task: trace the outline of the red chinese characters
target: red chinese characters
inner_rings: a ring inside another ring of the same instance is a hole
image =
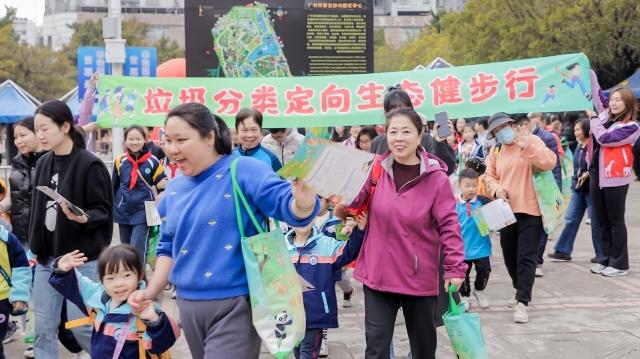
[[[383,85],[370,81],[366,84],[360,85],[356,91],[362,101],[361,103],[357,105],[357,109],[361,111],[367,110],[382,109],[383,107],[383,92],[385,88]]]
[[[289,115],[293,114],[306,115],[310,115],[315,114],[315,110],[311,104],[311,100],[314,95],[314,90],[309,88],[304,88],[297,84],[293,90],[287,90],[285,93],[285,97],[288,102],[288,105],[285,114]]]
[[[537,71],[535,67],[525,67],[527,68],[513,69],[509,70],[504,77],[506,81],[505,86],[508,90],[508,98],[511,102],[517,99],[530,99],[535,97],[535,82],[540,78],[537,74]],[[518,91],[518,83],[524,83],[526,89]]]
[[[351,94],[349,90],[345,88],[338,88],[336,84],[331,84],[322,91],[321,96],[321,112],[324,113],[328,112],[330,110],[335,110],[339,113],[348,113],[350,109],[351,105]]]
[[[173,99],[173,92],[164,89],[160,87],[157,87],[154,92],[151,88],[148,88],[145,97],[145,103],[144,114],[157,114],[168,113]]]
[[[469,86],[471,98],[470,99],[471,103],[481,103],[486,101],[493,97],[497,93],[499,82],[493,74],[486,74],[481,72],[476,75],[471,77]]]
[[[244,95],[240,92],[232,89],[223,89],[213,94],[213,101],[219,104],[218,108],[215,112],[222,114],[231,115],[235,115],[240,109],[240,102],[244,99]]]
[[[262,85],[253,90],[250,96],[251,98],[251,107],[256,110],[264,114],[275,115],[279,115],[277,95],[276,87],[267,85]]]
[[[405,78],[400,84],[401,88],[407,92],[414,108],[417,108],[421,106],[425,99],[424,89],[420,86],[419,82],[407,80]]]
[[[206,89],[203,87],[191,87],[189,88],[184,88],[180,90],[179,98],[180,104],[190,103],[194,103],[205,104],[205,99]]]
[[[445,79],[435,78],[430,84],[433,90],[433,102],[434,106],[440,106],[446,104],[456,104],[461,103],[464,101],[461,95],[461,89],[462,81],[453,75],[448,75]]]

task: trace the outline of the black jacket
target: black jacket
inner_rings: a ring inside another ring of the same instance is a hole
[[[446,141],[442,142],[437,142],[429,133],[423,133],[421,141],[421,144],[427,152],[436,156],[444,162],[448,167],[446,172],[449,176],[455,171],[456,163],[456,156],[454,151],[450,145]],[[372,142],[370,152],[381,155],[388,151],[388,143],[386,139],[386,134],[379,135]]]
[[[9,179],[11,204],[12,226],[12,231],[22,243],[28,243],[28,230],[31,202],[32,180],[35,173],[35,168],[37,160],[46,152],[39,152],[37,153],[29,153],[27,156],[19,154],[14,157],[12,161],[12,167]]]
[[[74,204],[84,210],[89,218],[88,223],[80,224],[69,220],[57,205],[56,226],[50,241],[45,226],[46,208],[48,197],[43,193],[34,189],[32,195],[32,206],[33,210],[29,224],[29,235],[30,247],[40,263],[44,264],[48,259],[60,256],[77,249],[84,253],[91,260],[96,260],[101,251],[111,243],[113,224],[113,194],[110,176],[103,162],[88,151],[73,146],[70,160],[65,169],[65,175],[57,187],[57,192]],[[34,187],[40,185],[49,186],[54,162],[54,152],[48,152],[37,162],[34,180]]]

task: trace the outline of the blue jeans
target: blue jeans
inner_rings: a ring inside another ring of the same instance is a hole
[[[587,91],[585,85],[579,76],[574,76],[569,80],[565,80],[564,84],[570,88],[576,88],[576,84],[584,95],[587,95]]]
[[[322,341],[322,335],[323,329],[307,329],[304,338],[298,347],[294,348],[294,355],[296,359],[318,359]]]
[[[572,189],[572,196],[565,215],[565,225],[561,234],[554,248],[556,252],[560,252],[566,254],[571,255],[578,230],[586,209],[591,219],[591,233],[592,241],[596,257],[601,257],[601,246],[599,237],[595,233],[599,227],[597,218],[592,210],[591,198],[589,193],[577,192]]]
[[[150,227],[146,224],[134,224],[136,225],[119,224],[119,231],[121,243],[129,244],[133,245],[136,249],[141,258],[143,264],[145,263],[147,244],[149,233]]]
[[[37,264],[35,272],[34,286],[33,291],[35,319],[35,332],[34,353],[37,358],[58,359],[58,328],[61,319],[60,317],[62,305],[64,297],[49,284],[49,279],[52,273],[51,264],[53,259],[45,265]],[[72,329],[75,337],[84,350],[90,353],[91,347],[91,337],[93,328],[90,326],[84,326]],[[77,269],[85,276],[92,280],[97,281],[97,261],[92,261],[86,263]],[[67,301],[67,310],[68,320],[71,320],[87,316],[80,309],[71,302]]]

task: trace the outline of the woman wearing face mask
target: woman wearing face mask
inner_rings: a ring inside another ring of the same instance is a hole
[[[500,198],[508,201],[518,222],[500,230],[500,239],[504,260],[516,294],[509,304],[515,307],[514,318],[515,323],[528,323],[527,306],[531,299],[538,253],[538,243],[543,226],[541,214],[532,179],[533,171],[552,170],[556,163],[556,156],[539,137],[530,134],[520,128],[516,132],[513,119],[505,113],[497,113],[490,117],[487,139],[496,138],[498,144],[493,147],[486,160],[486,183],[488,192],[496,198]]]
[[[193,358],[237,358],[258,359],[261,343],[251,320],[251,308],[248,298],[249,292],[240,242],[240,234],[237,223],[230,169],[232,162],[237,158],[237,181],[258,221],[264,225],[271,216],[292,226],[301,227],[310,223],[319,211],[320,204],[314,191],[300,181],[292,185],[275,174],[271,167],[256,159],[231,155],[231,141],[229,131],[223,120],[211,113],[204,105],[189,103],[177,107],[170,111],[165,122],[165,150],[180,168],[183,174],[170,181],[159,206],[159,212],[163,220],[161,227],[161,238],[158,244],[156,268],[147,288],[131,295],[128,302],[137,310],[142,309],[146,300],[154,299],[163,289],[169,280],[175,285],[182,327]],[[255,235],[257,230],[243,210],[242,221],[247,237]]]
[[[167,181],[162,164],[158,158],[152,154],[152,149],[147,139],[147,133],[142,126],[133,125],[124,131],[125,145],[126,151],[115,159],[112,174],[112,179],[114,198],[114,222],[118,224],[121,243],[134,245],[144,263],[146,255],[147,240],[149,235],[149,227],[146,220],[145,201],[152,201],[156,200],[158,190],[162,190],[166,185]]]
[[[386,134],[389,151],[381,157],[382,172],[374,193],[370,198],[371,184],[367,183],[350,207],[357,208],[369,201],[369,225],[353,276],[364,284],[365,306],[366,349],[365,358],[388,358],[398,309],[402,307],[406,321],[412,356],[416,358],[435,358],[436,343],[435,314],[437,294],[451,285],[459,288],[465,278],[464,250],[455,207],[455,198],[442,161],[425,151],[420,145],[423,128],[421,118],[413,109],[401,108],[387,113]],[[441,247],[444,254],[444,288],[439,285],[438,266]]]
[[[237,112],[235,126],[239,142],[239,146],[234,149],[233,154],[252,157],[264,162],[275,171],[278,171],[282,166],[278,157],[269,150],[261,145],[262,135],[262,129],[263,117],[261,112],[253,109],[244,108]]]
[[[51,265],[56,258],[78,249],[88,257],[88,263],[79,270],[87,277],[97,280],[96,265],[97,259],[101,251],[110,244],[112,236],[113,216],[113,193],[110,177],[107,169],[101,160],[86,150],[84,138],[73,125],[73,116],[67,105],[61,101],[54,100],[43,103],[35,112],[35,133],[43,149],[49,151],[37,161],[33,186],[46,186],[56,191],[73,204],[83,210],[84,214],[73,213],[66,204],[58,204],[43,193],[37,190],[33,191],[32,210],[29,222],[29,235],[30,247],[38,262],[35,272],[33,296],[35,300],[35,326],[36,336],[34,346],[35,356],[39,358],[58,358],[58,343],[57,336],[63,297],[48,282],[52,272]],[[90,351],[91,328],[79,328],[73,330],[78,341],[86,351]],[[69,319],[86,316],[75,305],[67,305]]]
[[[587,111],[591,118],[591,145],[589,150],[590,184],[590,191],[602,247],[602,257],[597,260],[597,264],[591,268],[591,272],[609,277],[628,275],[629,264],[627,242],[627,230],[625,222],[625,205],[629,184],[633,180],[632,171],[632,147],[634,143],[640,136],[640,127],[637,120],[638,105],[637,100],[632,91],[627,88],[616,88],[611,93],[609,103],[609,109],[601,113],[599,117],[591,111]]]
[[[31,196],[33,188],[32,183],[37,160],[46,152],[41,151],[41,145],[36,137],[33,117],[28,117],[17,122],[14,128],[14,142],[19,152],[12,160],[10,177],[9,177],[13,233],[16,235],[26,249],[28,249],[28,231],[31,203]]]

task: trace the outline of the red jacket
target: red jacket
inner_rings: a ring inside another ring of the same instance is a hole
[[[370,205],[368,225],[354,277],[372,289],[388,292],[419,296],[435,296],[439,293],[438,269],[440,249],[444,254],[445,278],[464,278],[466,269],[463,241],[455,207],[456,200],[446,173],[446,165],[436,157],[427,153],[423,148],[419,147],[422,160],[420,175],[417,179],[409,182],[396,193],[392,172],[393,158],[389,151],[383,155],[382,164],[383,170]],[[359,207],[367,197],[370,189],[369,181],[349,207]]]

